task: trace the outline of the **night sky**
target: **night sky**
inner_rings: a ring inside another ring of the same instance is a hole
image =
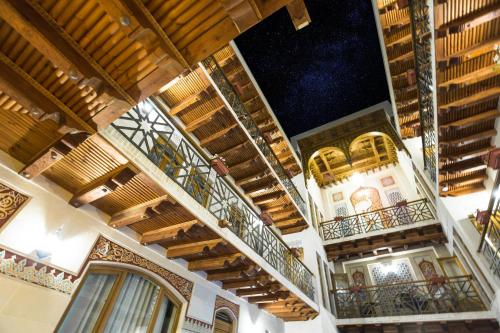
[[[289,138],[290,137],[344,116],[389,99],[382,57],[377,34],[373,11],[369,0],[305,0],[312,22],[300,31],[295,30],[285,7],[237,38],[236,43]]]

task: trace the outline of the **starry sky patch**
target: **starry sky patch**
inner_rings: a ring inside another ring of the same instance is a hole
[[[296,31],[286,9],[280,10],[240,36],[235,41],[253,74],[288,136],[295,135],[389,99],[389,95],[372,6],[370,0],[352,0],[348,1],[330,0],[305,0],[312,22],[300,31]]]

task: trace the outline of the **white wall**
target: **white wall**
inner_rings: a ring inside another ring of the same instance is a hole
[[[0,151],[0,181],[13,188],[31,197],[29,201],[16,216],[0,230],[0,245],[34,259],[34,249],[49,250],[54,254],[45,263],[68,272],[76,274],[82,269],[86,258],[99,234],[133,251],[163,267],[195,283],[194,293],[190,306],[187,310],[189,316],[211,323],[213,316],[213,305],[215,295],[219,295],[235,303],[240,304],[240,318],[239,333],[264,333],[266,329],[273,333],[284,333],[284,326],[282,320],[270,315],[231,293],[220,288],[217,284],[209,282],[199,275],[188,271],[182,261],[174,261],[166,259],[164,249],[159,246],[144,247],[139,244],[137,235],[131,229],[125,228],[119,231],[107,226],[106,222],[108,218],[91,206],[85,206],[79,209],[75,209],[67,203],[72,195],[40,175],[30,182],[16,173],[21,167],[19,163]],[[0,274],[0,332],[18,333],[41,332],[52,332],[69,301],[69,296],[61,293]],[[62,227],[59,240],[55,242],[49,235]]]

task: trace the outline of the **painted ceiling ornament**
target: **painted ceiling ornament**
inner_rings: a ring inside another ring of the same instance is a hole
[[[395,184],[395,181],[393,177],[392,176],[388,176],[380,179],[380,181],[383,187],[387,187]]]

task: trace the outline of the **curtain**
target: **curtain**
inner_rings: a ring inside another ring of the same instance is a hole
[[[155,285],[150,281],[138,275],[128,274],[125,280],[106,325],[104,332],[109,333],[122,332],[145,333],[152,316],[159,294],[160,290],[159,286]]]
[[[160,307],[156,322],[154,328],[153,333],[167,333],[171,332],[173,324],[172,318],[175,318],[175,308],[173,304],[167,299],[169,298],[164,297]]]
[[[91,332],[95,325],[101,311],[109,295],[111,289],[116,279],[116,275],[89,273],[72,306],[59,329],[58,332],[79,333]]]

